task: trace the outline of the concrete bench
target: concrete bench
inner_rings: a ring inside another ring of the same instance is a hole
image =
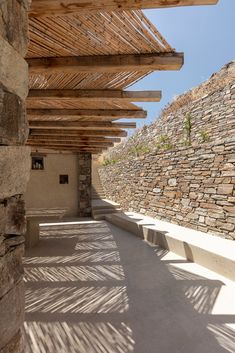
[[[26,214],[27,228],[25,236],[25,245],[26,249],[32,248],[33,247],[39,242],[40,236],[40,223],[45,222],[49,218],[52,220],[59,219],[63,218],[67,210],[68,209],[56,208],[45,209],[43,208],[38,208],[36,209],[28,209],[26,210]]]
[[[231,280],[235,281],[235,241],[222,238],[195,230],[187,228],[174,224],[156,219],[132,212],[110,214],[105,217],[107,221],[123,229],[132,233],[146,241],[152,244],[157,245],[189,260],[207,268]]]

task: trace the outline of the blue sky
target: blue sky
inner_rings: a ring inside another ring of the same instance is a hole
[[[148,115],[147,119],[137,121],[137,128],[150,123],[156,119],[163,108],[169,102],[176,96],[198,85],[211,76],[211,74],[217,71],[224,65],[235,58],[235,0],[220,0],[217,6],[202,6],[182,7],[167,9],[146,10],[145,13],[152,22],[176,51],[180,52],[184,52],[185,60],[183,68],[179,71],[168,71],[156,72],[130,87],[134,90],[162,90],[163,97],[160,103],[143,103],[137,104],[148,111]]]

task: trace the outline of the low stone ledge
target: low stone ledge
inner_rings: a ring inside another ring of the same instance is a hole
[[[17,285],[4,296],[0,301],[0,313],[1,311],[0,320],[0,351],[9,344],[19,331],[19,330],[23,323],[24,317],[24,285],[22,280]]]
[[[28,94],[28,66],[26,62],[23,58],[5,39],[0,36],[0,84],[9,92],[14,93],[18,96],[23,100],[25,100]]]
[[[0,174],[0,200],[8,198],[15,195],[24,194],[26,190],[27,185],[30,175],[30,151],[31,151],[29,147],[21,146],[16,147],[14,146],[0,146],[0,170],[5,172]]]
[[[189,260],[207,268],[225,277],[235,281],[235,243],[231,240],[225,239],[198,231],[180,226],[167,222],[158,220],[139,214],[131,212],[124,213],[117,213],[105,216],[105,219],[109,222],[119,227],[136,235],[152,244],[157,245],[164,249],[171,251]]]

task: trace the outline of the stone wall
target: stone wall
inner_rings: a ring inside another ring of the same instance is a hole
[[[188,227],[230,238],[235,239],[235,87],[234,76],[230,76],[224,87],[220,85],[221,72],[218,76],[217,89],[192,101],[188,101],[177,109],[168,109],[168,114],[164,113],[156,123],[139,131],[135,137],[110,151],[110,156],[117,159],[115,164],[103,167],[99,170],[101,179],[107,196],[120,204],[124,210],[135,211],[160,219],[164,219]],[[133,145],[133,140],[135,144],[148,143],[149,151],[141,153],[137,157],[128,152]],[[191,126],[190,143],[185,144],[181,143],[185,136],[184,124],[186,114],[190,114]],[[235,62],[223,69],[227,74],[227,69],[234,73]],[[163,134],[168,137],[162,141],[158,138]],[[204,141],[199,131],[204,131]],[[213,80],[217,78],[215,74]]]
[[[79,190],[78,191],[78,198],[79,202],[78,209],[78,216],[81,217],[90,217],[91,215],[91,153],[79,153],[78,156],[78,186]]]
[[[25,226],[24,203],[21,195],[25,192],[30,170],[30,149],[23,146],[27,138],[28,128],[26,118],[25,101],[28,90],[28,69],[24,58],[27,48],[27,12],[28,4],[27,0],[2,0],[0,4],[0,272],[1,276],[0,289],[0,353],[23,352],[23,341],[21,330],[24,317],[24,297],[23,274],[22,257],[24,250],[24,236]]]
[[[179,97],[164,109],[160,117],[151,125],[145,126],[134,134],[132,138],[127,139],[115,147],[108,150],[107,157],[117,160],[125,160],[128,158],[132,158],[135,147],[147,147],[151,151],[155,151],[160,146],[162,150],[172,147],[174,149],[187,145],[186,140],[185,119],[187,115],[190,115],[191,123],[191,128],[190,137],[192,145],[201,144],[204,140],[213,141],[217,139],[222,139],[235,134],[235,116],[234,112],[235,106],[235,61],[224,66],[218,73],[213,74],[208,81]],[[165,139],[166,141],[160,141]]]

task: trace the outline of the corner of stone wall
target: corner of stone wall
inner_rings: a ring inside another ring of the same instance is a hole
[[[0,353],[20,353],[24,352],[22,329],[24,317],[24,291],[22,258],[24,250],[25,215],[24,202],[22,196],[25,191],[30,174],[30,148],[24,146],[28,135],[28,127],[26,116],[25,100],[28,92],[28,68],[24,57],[26,53],[28,42],[27,9],[30,3],[26,0],[6,0],[0,2],[0,272],[1,276],[0,287]]]
[[[91,217],[91,167],[92,169],[91,160],[91,153],[79,153],[78,156],[78,189],[79,187],[78,194],[78,203],[79,201],[78,210],[78,216],[81,217]]]

